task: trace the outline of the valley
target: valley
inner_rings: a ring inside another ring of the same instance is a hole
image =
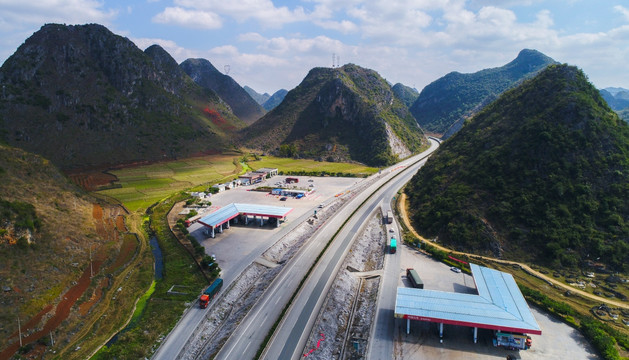
[[[629,358],[629,127],[623,118],[629,91],[623,88],[596,89],[582,70],[525,47],[507,64],[470,73],[450,72],[420,90],[385,79],[376,71],[353,63],[311,67],[293,89],[262,93],[238,83],[227,65],[218,66],[198,56],[176,61],[163,42],[141,49],[133,41],[98,24],[70,25],[49,23],[34,33],[0,66],[0,265],[0,359],[328,359],[503,358],[508,355],[528,359],[555,358],[560,352],[575,358]],[[409,281],[410,267],[415,266],[427,285]],[[563,336],[573,340],[554,349]]]

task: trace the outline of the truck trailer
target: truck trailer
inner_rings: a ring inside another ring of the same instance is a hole
[[[214,298],[221,288],[223,283],[223,281],[221,278],[217,278],[203,293],[200,297],[199,302],[200,307],[203,308],[207,308],[208,305],[210,300]]]
[[[423,289],[424,287],[423,281],[421,279],[416,271],[417,270],[411,269],[413,268],[408,268],[406,272],[407,276],[407,278],[413,287],[416,288]]]
[[[385,219],[386,224],[392,224],[393,220],[393,214],[391,210],[387,211]]]
[[[502,347],[511,350],[526,350],[530,348],[532,344],[532,340],[531,337],[525,334],[496,331],[494,332],[495,336],[493,340],[494,346],[498,347]]]
[[[391,254],[397,253],[396,252],[397,246],[397,242],[395,238],[393,237],[391,237],[389,244],[389,249]]]

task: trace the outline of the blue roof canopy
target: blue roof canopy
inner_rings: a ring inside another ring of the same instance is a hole
[[[284,217],[293,210],[293,208],[251,204],[233,203],[221,208],[220,208],[214,212],[199,219],[198,222],[209,227],[216,227],[234,218],[239,215],[250,215],[271,217],[278,218],[282,218]]]
[[[478,295],[411,288],[398,288],[395,309],[395,316],[401,318],[491,329],[541,335],[541,330],[511,274],[506,273],[473,264],[470,264]]]

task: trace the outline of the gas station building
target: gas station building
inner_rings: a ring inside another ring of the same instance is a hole
[[[281,220],[286,220],[286,216],[294,209],[292,208],[262,205],[233,203],[221,208],[214,212],[199,219],[198,222],[209,228],[208,232],[213,239],[216,232],[223,233],[223,225],[228,230],[230,226],[230,220],[237,222],[238,218],[243,219],[245,225],[252,221],[254,222],[259,221],[260,226],[263,226],[265,217],[268,220],[272,218],[277,220],[276,225],[278,228]]]
[[[443,338],[443,324],[465,326],[474,328],[474,342],[477,343],[477,329],[480,328],[506,332],[541,335],[541,330],[530,309],[511,274],[506,273],[484,267],[474,264],[470,264],[472,274],[478,294],[455,293],[432,290],[412,288],[398,288],[395,309],[395,318],[407,319],[407,335],[410,331],[410,320],[439,323],[439,336]]]

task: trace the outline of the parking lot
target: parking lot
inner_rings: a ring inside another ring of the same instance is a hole
[[[300,189],[315,189],[312,193],[300,199],[287,196],[285,201],[281,201],[282,195],[272,195],[267,192],[250,191],[258,187],[263,186],[276,187],[276,183],[284,180],[287,176],[276,176],[254,185],[243,186],[228,190],[210,196],[211,208],[199,214],[205,215],[231,203],[242,203],[288,207],[294,209],[288,214],[286,222],[282,222],[279,228],[271,225],[260,226],[252,223],[246,226],[244,224],[232,225],[230,229],[224,229],[223,233],[216,233],[216,237],[212,238],[204,233],[204,226],[198,223],[192,224],[189,229],[190,233],[205,247],[207,253],[215,256],[223,272],[223,276],[229,279],[238,274],[292,227],[297,222],[313,214],[321,205],[325,206],[336,198],[335,196],[346,192],[351,186],[359,185],[363,178],[289,176],[300,180],[297,184],[285,185],[289,188]]]
[[[505,359],[508,354],[515,352],[493,347],[491,330],[478,329],[478,344],[473,343],[472,328],[444,324],[444,334],[443,343],[439,343],[439,332],[437,323],[411,321],[411,333],[406,335],[406,321],[397,318],[395,355],[394,359],[459,359],[463,360],[474,359]],[[590,345],[585,340],[581,333],[560,321],[534,308],[530,308],[542,330],[542,335],[531,335],[533,342],[529,350],[518,352],[521,359],[539,360],[544,359],[599,359]],[[448,265],[438,262],[418,251],[402,246],[399,286],[411,287],[406,278],[406,268],[415,268],[423,282],[425,289],[455,292],[476,293],[473,278],[469,275],[452,271]]]

